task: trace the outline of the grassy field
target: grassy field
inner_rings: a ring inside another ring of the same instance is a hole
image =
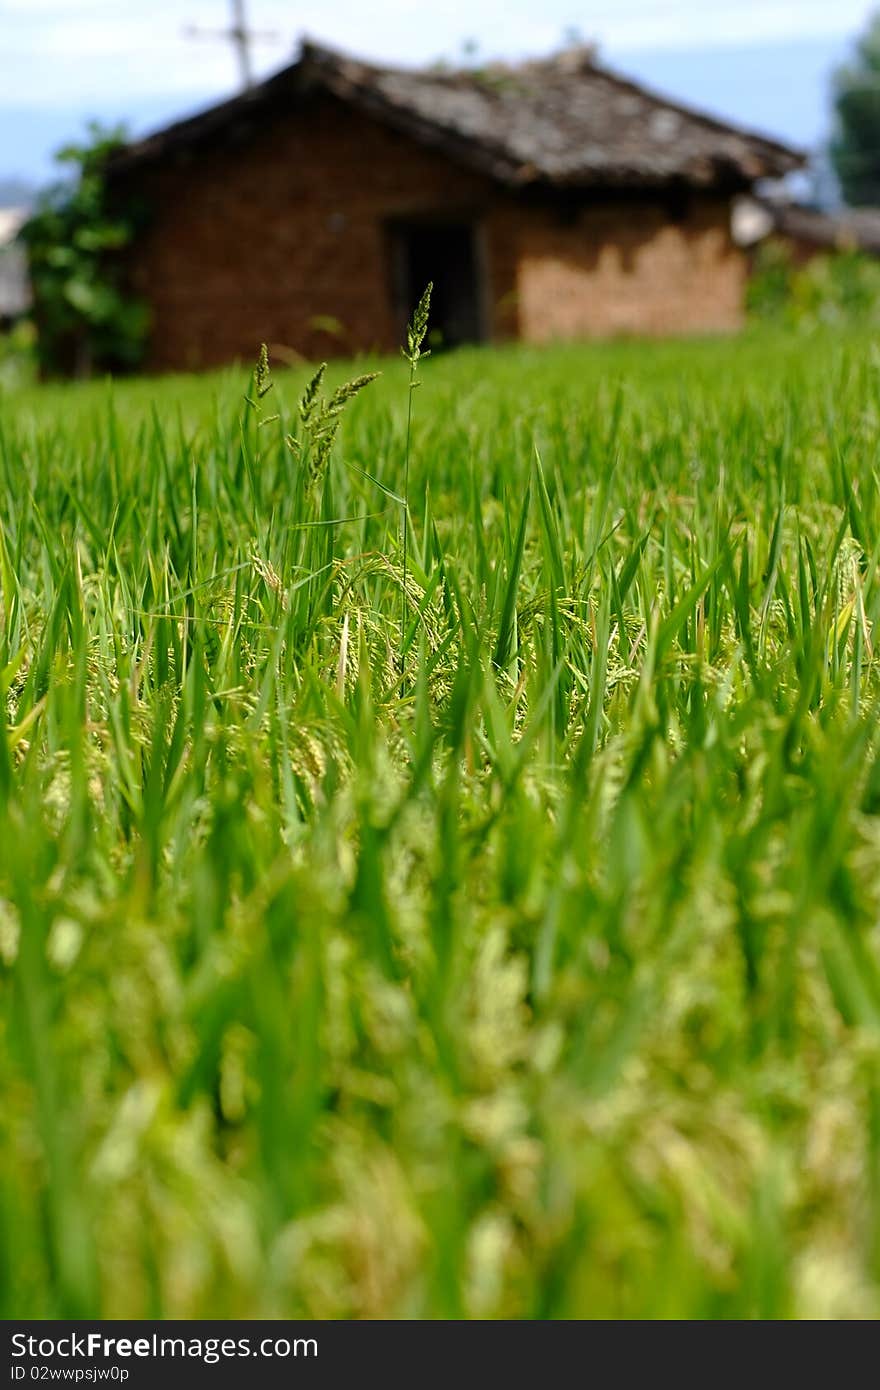
[[[397,360],[347,405],[330,460],[321,470],[286,444],[309,372],[278,372],[274,390],[251,407],[247,368],[208,378],[36,390],[0,400],[0,786],[0,1313],[5,1316],[326,1317],[851,1316],[880,1314],[880,753],[877,621],[880,610],[880,360],[867,340],[757,336],[728,342],[462,353],[423,364],[413,404],[406,584],[401,539],[409,368]]]

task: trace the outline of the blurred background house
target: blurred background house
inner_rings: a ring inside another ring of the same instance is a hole
[[[489,0],[476,12],[459,2],[412,19],[380,4],[368,13],[353,0],[343,0],[320,20],[345,46],[306,44],[296,64],[276,68],[289,17],[285,0],[156,0],[149,10],[104,0],[98,18],[87,4],[17,6],[0,17],[0,171],[43,180],[50,146],[79,136],[85,115],[129,119],[143,132],[109,160],[104,198],[81,197],[75,216],[56,219],[65,246],[51,247],[51,216],[29,242],[38,302],[30,306],[15,235],[21,203],[0,211],[0,328],[29,312],[40,327],[43,371],[204,366],[250,354],[264,337],[290,358],[393,347],[427,278],[435,280],[433,337],[444,344],[593,336],[732,331],[758,303],[781,305],[796,283],[780,266],[814,275],[814,304],[829,260],[843,258],[852,284],[854,259],[877,255],[880,200],[880,28],[868,0],[839,0],[833,10],[817,0],[767,7],[754,0],[620,0],[583,17],[603,48],[582,42],[565,0],[546,0],[539,15],[526,0]],[[769,263],[778,293],[754,296],[751,288]],[[460,61],[425,61],[456,36]],[[874,312],[870,276],[849,303]],[[349,41],[372,55],[368,61],[345,57]],[[52,323],[63,325],[62,345],[48,342]],[[240,95],[204,102],[227,92],[235,71]],[[171,119],[202,101],[197,117]]]
[[[147,364],[158,369],[197,367],[247,356],[265,336],[304,357],[368,349],[393,350],[428,279],[435,283],[432,322],[437,341],[451,345],[519,338],[528,341],[594,336],[730,331],[741,326],[747,261],[730,234],[731,199],[764,178],[777,179],[803,166],[803,156],[783,144],[699,114],[606,70],[588,48],[572,47],[548,60],[467,70],[415,70],[375,66],[307,42],[297,63],[234,99],[122,149],[107,164],[111,199],[146,209],[145,225],[126,252],[130,286],[149,306],[153,322]]]

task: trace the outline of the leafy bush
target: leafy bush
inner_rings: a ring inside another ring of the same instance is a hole
[[[763,244],[758,251],[755,268],[747,286],[746,299],[747,308],[750,314],[760,319],[781,320],[785,318],[792,296],[792,283],[794,270],[788,250],[781,242],[771,241]]]
[[[747,309],[755,318],[808,327],[819,324],[852,324],[880,322],[880,263],[875,259],[855,251],[843,251],[815,257],[802,267],[796,266],[786,244],[772,239],[759,249],[754,271],[747,290]]]
[[[123,370],[135,368],[142,359],[148,326],[147,306],[125,294],[120,253],[129,243],[135,229],[134,213],[110,205],[104,171],[107,158],[123,141],[122,129],[107,131],[93,123],[89,128],[90,141],[65,147],[56,154],[56,162],[73,170],[73,176],[56,184],[42,196],[35,213],[19,233],[27,247],[34,299],[34,317],[38,332],[38,357],[41,374],[88,376],[95,370]]]
[[[32,382],[34,375],[35,349],[35,333],[31,319],[20,319],[8,332],[0,332],[0,396],[5,391],[13,392]]]

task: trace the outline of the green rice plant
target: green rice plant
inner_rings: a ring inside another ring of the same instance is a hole
[[[327,400],[320,392],[327,364],[322,362],[306,387],[299,403],[299,415],[303,430],[303,441],[288,433],[285,438],[288,447],[304,468],[307,492],[313,490],[323,478],[346,404],[380,374],[374,372],[363,374],[339,386]]]
[[[270,373],[264,352],[247,387],[239,369],[202,377],[17,390],[0,410],[0,1302],[4,1317],[875,1317],[880,1309],[880,893],[880,675],[877,664],[880,382],[870,339],[764,332],[732,342],[526,346],[438,355],[415,431],[412,360]]]

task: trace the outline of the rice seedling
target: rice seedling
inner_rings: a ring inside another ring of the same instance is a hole
[[[372,373],[257,372],[25,391],[0,402],[0,1311],[5,1317],[268,1317],[875,1316],[880,1310],[880,763],[876,626],[880,607],[880,380],[874,348],[861,338],[758,336],[723,342],[461,352],[432,358],[413,412],[418,316],[407,359]]]

